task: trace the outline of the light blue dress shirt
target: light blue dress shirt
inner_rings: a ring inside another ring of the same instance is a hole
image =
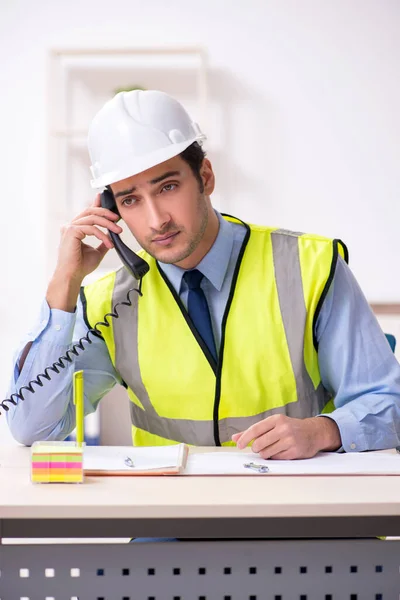
[[[319,345],[318,356],[322,383],[335,399],[336,410],[328,416],[338,424],[344,451],[390,448],[400,444],[400,368],[378,323],[348,266],[339,257],[334,278],[317,320],[315,334]],[[72,371],[81,369],[85,370],[85,414],[95,411],[100,400],[120,379],[113,367],[106,346],[101,339],[92,338],[94,342],[59,374],[52,374],[52,378],[33,394],[26,392],[25,399],[7,413],[8,422],[13,435],[21,443],[30,445],[36,440],[63,440],[74,428],[75,411],[72,401]],[[56,309],[50,309],[44,300],[38,321],[21,345],[17,352],[14,372],[8,397],[41,373],[87,332],[80,300],[75,313],[69,313]],[[222,318],[229,294],[234,270],[245,233],[244,226],[225,221],[217,212],[220,225],[218,234],[213,246],[197,267],[203,274],[202,287],[208,301],[217,350],[220,344]],[[182,278],[185,271],[175,265],[159,264],[186,307],[188,290]],[[20,374],[17,360],[28,341],[34,342]]]

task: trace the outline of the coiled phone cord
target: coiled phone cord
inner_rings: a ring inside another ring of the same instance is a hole
[[[10,398],[3,400],[0,404],[1,409],[6,412],[10,409],[11,404],[15,406],[19,400],[25,400],[24,394],[24,390],[35,393],[34,385],[42,388],[45,382],[41,379],[51,380],[51,371],[59,374],[61,369],[65,369],[69,364],[73,362],[73,355],[78,357],[80,353],[87,349],[85,342],[89,345],[93,343],[90,336],[102,336],[101,331],[97,328],[102,327],[110,327],[109,318],[118,319],[120,316],[118,312],[118,307],[123,306],[131,307],[132,303],[130,296],[131,292],[137,292],[139,296],[143,295],[141,291],[142,283],[142,279],[139,279],[139,288],[132,288],[128,290],[126,300],[117,303],[113,308],[111,312],[104,315],[103,320],[96,323],[93,328],[89,329],[86,335],[80,338],[78,342],[72,345],[71,349],[66,352],[65,356],[61,356],[58,360],[51,365],[45,368],[43,373],[39,374],[36,379],[30,381],[26,386],[22,386],[18,391],[10,396]]]

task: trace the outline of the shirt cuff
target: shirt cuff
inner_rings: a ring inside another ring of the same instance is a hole
[[[33,327],[28,332],[23,342],[23,347],[25,347],[26,343],[36,341],[49,326],[54,335],[59,331],[65,331],[66,327],[69,330],[74,327],[76,319],[76,309],[74,313],[67,312],[57,309],[50,309],[50,308],[46,300],[43,300],[40,310],[39,316]]]
[[[337,451],[354,452],[361,452],[368,449],[368,445],[366,442],[365,437],[362,431],[360,422],[350,411],[343,407],[344,408],[337,409],[331,413],[329,413],[318,415],[332,419],[338,426],[342,442],[342,447]]]
[[[66,312],[59,309],[50,309],[47,304],[48,312],[48,316],[47,320],[43,319],[41,323],[44,327],[38,337],[40,336],[41,340],[47,341],[51,341],[52,344],[59,345],[66,345],[71,344],[76,320],[76,312],[72,313]]]
[[[71,343],[76,319],[76,312],[70,313],[57,309],[50,309],[46,300],[42,302],[38,319],[32,328],[21,342],[14,356],[13,364],[14,362],[13,383],[17,381],[21,374],[19,367],[20,358],[27,344],[32,342],[33,345],[25,361],[23,371],[27,372],[34,359],[36,342],[40,339],[57,346],[65,347]]]

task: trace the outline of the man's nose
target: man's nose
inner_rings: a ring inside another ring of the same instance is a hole
[[[152,200],[147,203],[147,208],[149,223],[150,228],[157,232],[161,232],[169,222],[171,218],[168,212],[164,209],[155,201]]]

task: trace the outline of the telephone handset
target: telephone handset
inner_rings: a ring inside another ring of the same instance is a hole
[[[137,280],[141,280],[149,270],[149,267],[148,263],[131,250],[121,239],[119,235],[114,232],[108,231],[116,250],[122,262]],[[102,207],[110,210],[119,216],[119,214],[112,191],[107,187],[101,194],[101,205]]]
[[[120,318],[118,311],[118,307],[123,306],[132,307],[132,303],[130,296],[132,292],[136,292],[139,296],[143,295],[141,291],[141,281],[144,276],[150,269],[149,264],[136,254],[120,239],[119,235],[109,230],[109,234],[114,244],[116,250],[123,263],[126,267],[139,282],[139,288],[132,288],[128,290],[126,300],[118,303],[114,306],[111,312],[104,315],[103,320],[98,322],[75,344],[62,356],[55,362],[51,365],[45,368],[43,373],[37,375],[36,379],[30,381],[7,399],[0,402],[0,408],[7,412],[10,409],[9,404],[16,405],[18,400],[25,400],[24,396],[25,390],[35,394],[34,385],[41,387],[44,385],[44,379],[51,380],[50,370],[58,374],[61,369],[65,369],[68,363],[72,363],[73,359],[73,355],[77,356],[86,349],[85,343],[90,345],[92,342],[91,336],[102,337],[102,333],[99,327],[110,327],[109,317],[115,319]],[[101,205],[119,215],[111,189],[105,189],[101,196]]]

